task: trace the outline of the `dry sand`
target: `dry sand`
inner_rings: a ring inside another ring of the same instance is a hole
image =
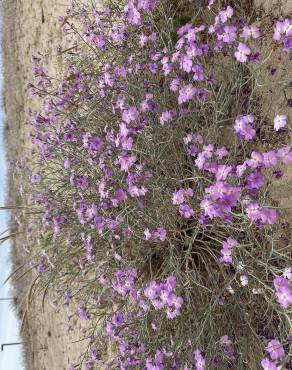
[[[32,80],[31,56],[39,53],[45,57],[46,69],[51,76],[57,76],[63,65],[53,57],[55,44],[62,42],[62,35],[57,18],[65,13],[69,0],[4,0],[2,7],[4,34],[3,46],[5,69],[5,89],[3,101],[7,119],[6,126],[6,140],[8,161],[23,155],[29,150],[29,132],[28,127],[24,125],[25,114],[30,107],[38,108],[38,101],[32,101],[27,89],[27,83]],[[57,313],[50,305],[46,304],[44,313],[41,307],[41,299],[37,299],[30,306],[24,327],[25,353],[25,361],[27,365],[27,370],[59,370],[68,369],[69,361],[75,361],[84,350],[86,345],[85,341],[77,342],[82,336],[82,323],[71,322],[68,326],[68,316],[72,313],[63,308]],[[14,266],[20,265],[25,257],[25,252],[22,247],[24,241],[19,237],[14,241],[12,258]],[[21,204],[21,199],[19,195],[17,181],[11,172],[9,182],[9,192],[8,197],[12,203]],[[31,282],[32,275],[28,275],[16,283],[16,291],[22,299]],[[75,330],[67,332],[70,326]]]
[[[4,28],[5,33],[4,42],[5,82],[4,105],[7,117],[6,135],[9,161],[24,154],[29,145],[28,130],[24,125],[25,115],[29,107],[37,107],[38,102],[31,100],[25,85],[32,79],[30,57],[39,53],[45,56],[48,71],[50,75],[57,75],[63,65],[59,63],[50,55],[54,54],[54,47],[58,42],[62,42],[62,35],[57,20],[58,16],[64,14],[69,0],[3,0]],[[57,313],[48,303],[44,313],[41,308],[40,300],[36,300],[31,306],[26,321],[25,329],[26,339],[25,345],[27,370],[59,370],[68,369],[69,360],[76,360],[85,347],[85,342],[72,343],[82,337],[82,327],[80,323],[70,323],[74,328],[74,332],[68,332],[67,317],[71,314],[64,309]],[[292,197],[291,186],[292,182],[291,169],[283,180],[288,184],[287,190],[283,191],[279,187],[278,197],[284,204],[291,203]],[[292,9],[292,0],[283,0],[281,9],[275,8],[273,0],[256,0],[265,5],[267,10],[284,11],[287,15]],[[25,253],[22,248],[22,241],[20,237],[14,242],[12,258],[15,266],[19,265],[23,260]],[[21,203],[14,178],[11,172],[9,188],[9,199],[15,203]],[[30,284],[31,276],[18,282],[17,288],[21,296]],[[284,74],[291,73],[291,61],[287,58],[278,73]],[[267,85],[265,103],[269,107],[271,116],[274,112],[268,93],[269,87]]]

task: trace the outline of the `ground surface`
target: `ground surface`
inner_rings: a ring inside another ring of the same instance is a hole
[[[58,16],[64,14],[69,0],[3,0],[4,27],[5,35],[4,40],[5,82],[4,105],[7,116],[6,136],[9,160],[29,152],[29,145],[28,128],[23,124],[28,107],[37,107],[38,102],[31,99],[26,86],[32,77],[30,59],[33,54],[41,53],[45,57],[50,75],[58,75],[63,63],[57,63],[56,59],[51,56],[54,52],[54,47],[57,43],[62,41],[62,36],[57,20]],[[25,345],[28,370],[59,370],[68,369],[69,361],[77,358],[84,348],[85,342],[77,342],[82,335],[82,328],[80,323],[69,323],[74,327],[74,331],[68,331],[69,327],[67,318],[71,313],[64,308],[58,313],[47,303],[43,313],[39,299],[30,306],[24,327],[26,341]],[[281,186],[277,188],[275,193],[278,199],[285,205],[291,205],[292,201],[291,191],[292,171],[289,169]],[[292,0],[283,0],[281,8],[276,6],[277,1],[267,0],[256,0],[260,3],[264,3],[267,11],[271,10],[288,14],[292,11]],[[20,265],[25,257],[26,251],[22,248],[23,242],[20,236],[14,243],[12,258],[15,266]],[[276,113],[275,102],[271,102],[270,86],[266,84],[263,90],[263,101],[270,117]],[[11,202],[21,204],[21,198],[17,195],[19,185],[11,171],[9,198]],[[31,274],[15,283],[18,294],[23,297],[33,278]],[[277,72],[285,76],[289,73],[292,78],[291,67],[291,62],[287,58]],[[284,97],[279,97],[277,104],[282,104],[286,114],[291,114],[284,105]],[[268,81],[270,76],[262,76],[263,80]]]
[[[24,125],[26,113],[30,107],[37,108],[38,101],[32,101],[27,88],[27,84],[32,78],[30,56],[41,54],[45,56],[46,65],[50,75],[55,76],[60,72],[62,64],[51,56],[54,52],[54,48],[57,43],[62,41],[62,35],[57,18],[65,13],[68,0],[4,0],[3,6],[4,34],[3,47],[4,51],[5,77],[4,107],[7,116],[6,131],[6,137],[9,161],[29,153],[29,128]],[[46,304],[44,313],[41,307],[40,298],[30,306],[24,325],[25,354],[28,370],[59,370],[68,369],[69,361],[76,360],[85,347],[85,342],[72,343],[79,340],[82,335],[82,329],[80,323],[68,322],[68,317],[71,313],[64,308],[58,312],[48,304]],[[22,248],[23,240],[19,236],[14,243],[12,258],[14,266],[20,265],[25,257],[26,251]],[[17,178],[11,170],[9,192],[8,197],[11,203],[21,204],[22,201],[18,195],[18,187]],[[27,276],[15,282],[16,290],[21,302],[33,278],[32,274]],[[68,331],[70,327],[74,327],[74,331]]]

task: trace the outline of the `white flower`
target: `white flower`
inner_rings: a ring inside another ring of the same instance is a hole
[[[287,116],[285,115],[277,115],[274,120],[274,128],[277,132],[278,131],[282,128],[286,126],[286,124]]]
[[[232,295],[236,294],[235,293],[234,289],[230,286],[232,285],[228,285],[226,288],[228,292]]]
[[[244,287],[248,285],[248,276],[245,274],[244,274],[240,276],[241,285]]]
[[[283,272],[283,277],[289,279],[287,280],[292,280],[292,268],[290,267],[286,268],[285,268]]]
[[[239,262],[236,267],[237,270],[239,271],[243,271],[244,269],[244,265],[242,261],[239,261]]]

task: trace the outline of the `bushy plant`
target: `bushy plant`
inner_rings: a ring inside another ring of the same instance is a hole
[[[54,290],[64,304],[77,303],[79,317],[88,321],[89,350],[79,363],[70,368],[104,369],[257,369],[288,369],[291,364],[291,308],[292,304],[291,271],[291,248],[283,242],[282,216],[271,194],[272,185],[282,177],[283,166],[292,162],[292,152],[287,143],[290,134],[289,119],[281,109],[273,122],[268,121],[261,109],[260,89],[257,83],[257,72],[264,68],[267,54],[291,51],[292,19],[279,20],[272,28],[264,23],[253,8],[237,2],[174,2],[163,0],[132,0],[126,4],[116,0],[109,0],[102,10],[94,1],[76,2],[60,22],[68,43],[66,47],[57,46],[56,54],[65,59],[67,68],[61,81],[47,75],[40,59],[33,57],[35,81],[29,85],[34,95],[44,103],[41,111],[31,112],[32,142],[36,147],[33,163],[27,164],[32,173],[28,190],[34,215],[28,222],[36,239],[32,251],[38,260],[39,289]],[[261,48],[263,30],[273,40],[268,49]],[[288,79],[279,85],[279,89],[287,87]]]

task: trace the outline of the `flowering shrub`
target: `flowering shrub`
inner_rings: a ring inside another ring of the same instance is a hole
[[[32,141],[36,148],[34,160],[29,166],[32,173],[28,187],[31,205],[41,216],[33,220],[37,244],[35,248],[41,287],[54,289],[65,303],[77,302],[79,317],[88,321],[88,351],[82,361],[70,368],[105,369],[149,369],[260,368],[269,369],[289,367],[292,294],[291,276],[287,273],[292,255],[281,239],[281,216],[271,195],[271,184],[282,177],[282,167],[292,162],[292,151],[286,141],[290,131],[290,122],[283,107],[269,124],[278,143],[266,140],[259,107],[261,98],[255,82],[257,69],[265,68],[264,56],[259,51],[262,34],[261,25],[254,23],[254,16],[243,17],[246,10],[227,0],[222,10],[214,0],[203,6],[200,2],[173,4],[165,0],[130,0],[127,4],[110,0],[102,11],[93,1],[84,4],[76,2],[60,21],[68,43],[67,49],[57,46],[57,55],[66,56],[66,71],[60,82],[47,75],[40,59],[33,57],[35,81],[30,84],[32,93],[43,100],[42,111],[31,113]],[[292,20],[286,19],[268,30],[274,52],[291,52]],[[112,354],[107,353],[111,342]]]

